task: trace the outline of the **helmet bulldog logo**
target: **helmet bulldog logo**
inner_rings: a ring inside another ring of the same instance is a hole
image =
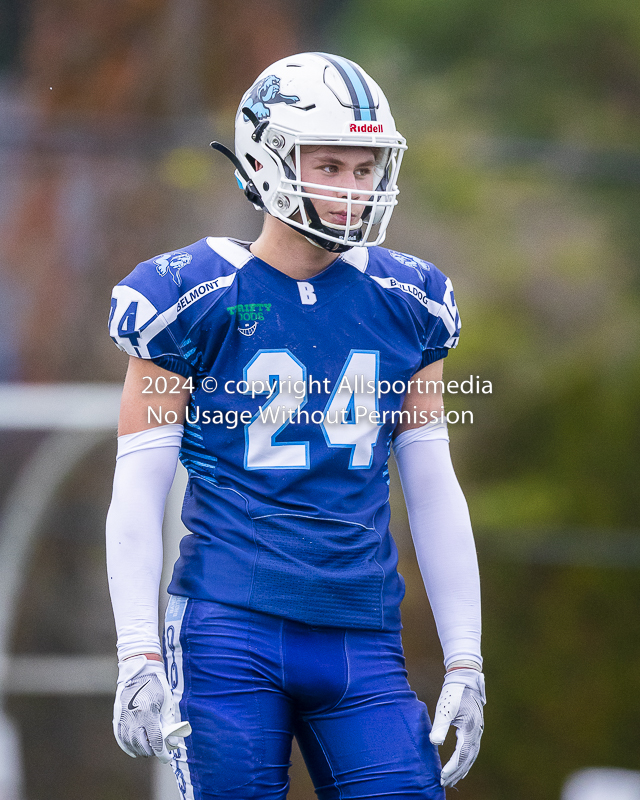
[[[278,103],[283,103],[290,105],[300,101],[298,96],[289,96],[280,94],[280,78],[272,74],[255,84],[249,92],[249,96],[244,105],[253,111],[258,120],[262,120],[266,118],[270,117],[270,109],[266,106]],[[249,118],[243,115],[244,120],[248,122]]]

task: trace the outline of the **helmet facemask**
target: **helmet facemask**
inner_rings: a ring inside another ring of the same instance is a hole
[[[385,238],[387,225],[398,199],[397,177],[405,147],[403,139],[387,140],[383,137],[352,137],[344,134],[340,138],[302,135],[277,129],[269,124],[263,134],[268,154],[266,160],[277,172],[277,180],[267,193],[262,192],[265,210],[302,234],[312,242],[332,252],[341,252],[355,246],[371,246],[380,244]],[[303,154],[301,149],[306,146],[355,147],[373,150],[376,157],[372,190],[320,183],[303,180],[301,172]],[[322,219],[315,208],[314,201],[333,203],[342,210],[346,208],[346,222],[344,226]],[[255,170],[252,180],[255,185],[263,187],[271,182],[260,179],[266,174],[264,164],[251,154],[246,154]],[[358,218],[352,221],[355,208],[362,210]],[[279,148],[270,146],[269,142],[280,144]]]
[[[356,246],[379,244],[384,238],[386,226],[397,201],[398,190],[395,182],[402,155],[401,149],[380,146],[372,147],[370,141],[333,142],[323,138],[310,139],[297,137],[290,156],[284,162],[288,168],[281,177],[278,194],[289,202],[291,211],[280,218],[290,226],[300,231],[312,241],[330,251],[337,252]],[[322,147],[327,146],[344,148],[355,147],[373,150],[376,161],[373,172],[371,189],[356,188],[310,181],[302,179],[303,147]],[[346,212],[345,224],[337,224],[321,217],[316,208],[319,202],[324,204],[328,203]]]

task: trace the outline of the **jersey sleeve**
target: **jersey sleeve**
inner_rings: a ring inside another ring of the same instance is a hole
[[[433,266],[429,264],[430,268],[425,283],[425,297],[422,304],[426,312],[423,316],[424,331],[422,361],[421,368],[446,356],[450,350],[458,345],[461,324],[459,312],[456,304],[451,280]]]
[[[180,300],[179,293],[172,290],[170,282],[161,283],[159,291],[153,275],[155,268],[147,262],[143,262],[123,281],[115,287],[112,294],[109,321],[109,334],[117,346],[129,355],[150,360],[167,370],[189,377],[196,371],[185,356],[179,344],[181,338],[177,311]]]

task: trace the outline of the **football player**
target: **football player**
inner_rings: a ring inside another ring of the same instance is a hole
[[[305,53],[280,60],[264,71],[241,100],[236,119],[235,154],[214,142],[234,163],[237,180],[250,201],[265,212],[263,232],[253,244],[214,236],[142,263],[114,289],[109,323],[112,339],[131,357],[122,399],[113,498],[107,521],[108,573],[118,637],[119,674],[114,716],[115,739],[129,755],[172,760],[183,798],[285,798],[292,736],[297,738],[319,798],[437,798],[467,773],[478,753],[485,701],[480,648],[479,572],[467,507],[452,467],[439,385],[444,357],[458,342],[459,320],[450,280],[429,262],[380,247],[397,200],[397,177],[405,146],[380,87],[353,61],[322,53]],[[400,604],[405,590],[389,528],[388,458],[392,447],[398,465],[417,555],[443,647],[446,674],[432,729],[427,710],[407,684],[400,634]],[[158,637],[158,590],[162,564],[161,517],[179,457],[190,475],[182,513],[187,530],[170,586],[163,644]],[[451,723],[457,728],[457,748],[443,770],[437,752]]]

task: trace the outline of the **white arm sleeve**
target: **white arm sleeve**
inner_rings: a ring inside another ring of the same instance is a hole
[[[467,504],[456,477],[450,456],[446,424],[430,423],[421,428],[404,431],[396,438],[393,447],[401,481],[417,558],[435,620],[447,668],[455,661],[470,660],[482,666],[480,649],[481,625],[479,576],[477,558]]]
[[[158,600],[163,557],[162,540],[162,525],[165,501],[174,479],[183,431],[182,424],[166,425],[119,437],[112,500],[107,517],[106,534],[108,580],[118,639],[118,657],[120,661],[128,656],[151,652],[162,654],[158,630]]]

